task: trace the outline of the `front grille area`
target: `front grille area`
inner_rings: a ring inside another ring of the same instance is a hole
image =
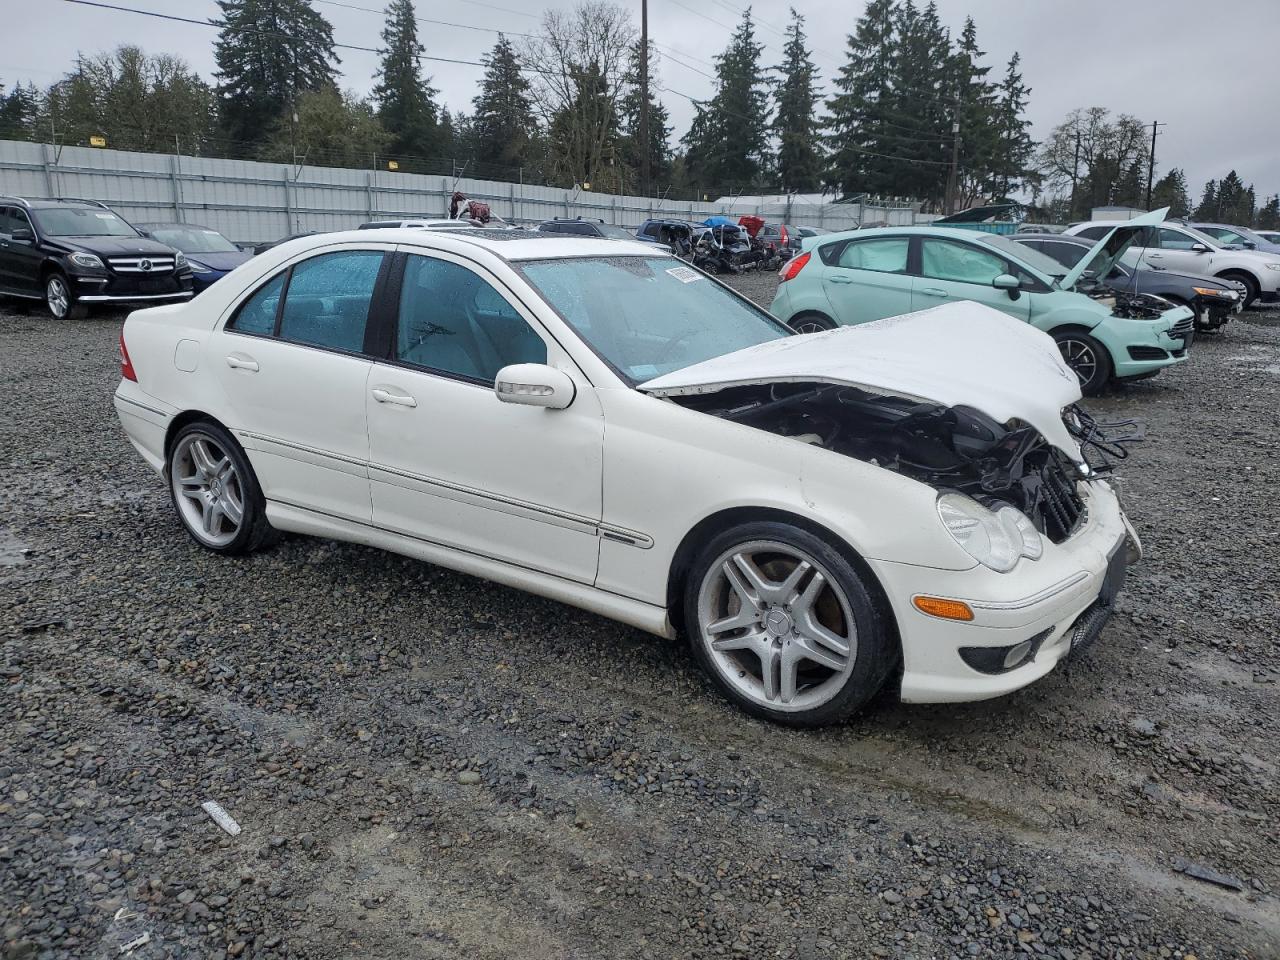
[[[172,272],[175,265],[175,258],[171,255],[161,255],[153,257],[141,256],[117,257],[107,257],[107,264],[112,271],[119,273],[142,274],[150,273],[155,274]]]
[[[1074,533],[1085,512],[1085,505],[1077,490],[1074,482],[1060,463],[1052,459],[1041,468],[1040,509],[1045,534],[1053,543],[1062,543]]]
[[[1130,346],[1126,349],[1131,359],[1136,361],[1149,360],[1162,360],[1168,358],[1168,353],[1163,349],[1158,347],[1142,346]]]
[[[1174,338],[1185,338],[1190,335],[1194,327],[1194,317],[1189,317],[1180,321],[1169,331],[1169,335]]]

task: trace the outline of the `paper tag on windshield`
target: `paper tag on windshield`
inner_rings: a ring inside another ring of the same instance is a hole
[[[681,266],[668,269],[665,272],[679,280],[683,283],[689,283],[694,282],[702,278],[700,274],[691,268],[684,266]]]
[[[112,213],[95,213],[96,218],[106,220],[115,219],[115,215]]]

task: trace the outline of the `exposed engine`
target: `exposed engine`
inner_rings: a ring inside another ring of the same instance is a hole
[[[1125,457],[1124,442],[1141,438],[1141,431],[1132,420],[1107,426],[1136,428],[1117,440],[1108,440],[1084,410],[1071,406],[1064,417],[1068,428],[1086,451],[1087,472],[1026,424],[1003,425],[978,410],[963,406],[951,407],[873,394],[850,387],[821,384],[775,384],[732,388],[708,395],[678,399],[681,404],[843,454],[902,474],[940,489],[959,491],[984,502],[1006,501],[1019,509],[1055,544],[1068,538],[1082,521],[1085,506],[1077,490],[1077,481],[1109,472],[1113,460]]]
[[[1125,319],[1157,319],[1167,310],[1171,309],[1172,304],[1153,294],[1135,293],[1099,285],[1084,291],[1088,296],[1111,307],[1113,315]]]

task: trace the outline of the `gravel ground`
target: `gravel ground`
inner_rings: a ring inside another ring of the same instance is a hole
[[[1193,958],[1280,957],[1280,873],[1275,530],[1280,520],[1280,312],[1253,312],[1196,346],[1191,363],[1088,405],[1100,416],[1142,416],[1150,434],[1124,468],[1126,497],[1149,550],[1102,641],[1076,664],[1005,700],[965,706],[905,707],[887,697],[845,727],[811,734],[756,723],[711,694],[684,648],[519,592],[357,546],[291,537],[263,554],[231,561],[198,550],[179,529],[164,489],[126,442],[111,409],[119,315],[59,324],[34,313],[0,312],[0,684],[0,957],[615,958]],[[199,808],[216,799],[244,828],[228,837]],[[774,277],[735,280],[767,304]],[[1200,867],[1231,877],[1226,888],[1192,876]]]

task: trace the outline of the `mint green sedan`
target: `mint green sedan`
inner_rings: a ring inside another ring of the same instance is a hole
[[[1076,371],[1085,394],[1098,394],[1112,381],[1142,379],[1185,360],[1194,335],[1193,311],[1147,295],[1135,295],[1101,286],[1094,278],[1105,277],[1144,226],[1164,220],[1164,210],[1116,225],[1073,269],[1002,236],[948,227],[895,227],[830,234],[803,240],[803,252],[785,265],[770,312],[799,331],[810,332],[872,321],[929,308],[955,299],[979,302],[1027,322],[1053,337],[1067,363]]]

